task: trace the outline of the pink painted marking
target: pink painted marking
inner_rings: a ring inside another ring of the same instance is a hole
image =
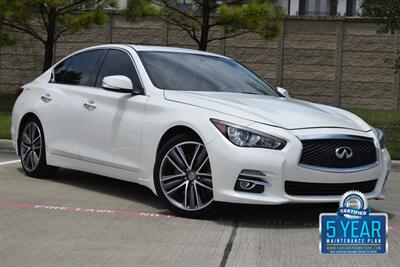
[[[6,202],[0,202],[0,207],[9,207],[23,209],[37,209],[55,211],[78,212],[82,213],[103,214],[116,216],[123,217],[144,217],[160,219],[165,219],[176,218],[175,216],[158,213],[147,212],[143,212],[124,210],[104,209],[84,208],[53,205],[33,204],[28,203]]]
[[[389,227],[389,231],[398,232],[400,232],[400,225],[390,225]]]

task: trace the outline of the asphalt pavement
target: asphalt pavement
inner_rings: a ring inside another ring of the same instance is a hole
[[[399,266],[400,258],[400,173],[391,173],[388,184],[388,199],[378,201],[368,201],[374,212],[383,212],[389,214],[389,252],[385,255],[320,255],[319,247],[318,215],[323,212],[336,212],[337,204],[288,205],[278,206],[221,205],[216,216],[206,220],[195,220],[176,217],[168,211],[150,190],[135,184],[72,170],[60,169],[55,176],[47,179],[36,179],[25,176],[19,163],[11,162],[17,158],[11,153],[0,152],[0,266],[195,266]]]

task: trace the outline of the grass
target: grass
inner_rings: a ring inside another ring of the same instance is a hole
[[[10,133],[11,122],[11,118],[10,114],[6,114],[6,115],[1,114],[0,117],[0,139],[9,139],[11,138]]]
[[[0,92],[0,139],[9,139],[11,138],[10,134],[11,120],[11,115],[13,104],[15,100],[15,93],[13,92]]]
[[[4,113],[11,114],[11,113],[15,99],[16,97],[15,92],[1,92],[0,90],[0,115],[4,115]]]
[[[392,159],[400,160],[400,111],[382,110],[354,109],[349,109],[349,111],[353,112],[363,119],[372,126],[377,127],[382,129],[386,135],[387,145],[391,155]],[[11,114],[12,108],[15,98],[15,92],[0,92],[0,139],[10,139]]]

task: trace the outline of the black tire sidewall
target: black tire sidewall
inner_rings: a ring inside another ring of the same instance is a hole
[[[46,162],[45,139],[44,132],[42,126],[40,122],[37,118],[33,117],[25,121],[21,126],[21,130],[19,134],[18,143],[18,148],[19,154],[21,158],[21,164],[24,171],[27,175],[32,177],[39,178],[40,178],[48,174],[49,169],[50,169]],[[40,155],[38,164],[34,170],[30,171],[25,168],[23,162],[22,164],[21,146],[22,134],[24,131],[26,127],[29,123],[34,123],[38,126],[40,133],[42,141],[40,152]]]
[[[180,134],[175,136],[163,145],[156,157],[156,162],[155,164],[153,176],[156,192],[158,196],[168,208],[178,215],[180,216],[192,218],[204,218],[208,217],[212,215],[215,208],[215,200],[207,206],[199,210],[189,211],[181,209],[172,204],[165,195],[161,187],[161,184],[159,174],[160,169],[162,160],[167,153],[168,153],[171,148],[180,143],[187,141],[194,141],[203,143],[198,137],[190,134]]]

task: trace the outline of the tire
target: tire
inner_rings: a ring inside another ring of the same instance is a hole
[[[157,156],[154,171],[154,182],[157,194],[167,207],[179,216],[194,218],[203,218],[211,216],[215,208],[215,203],[213,199],[213,194],[211,169],[206,148],[200,139],[196,136],[188,134],[180,134],[169,140],[160,150]]]
[[[18,149],[21,160],[21,164],[24,171],[27,176],[38,178],[42,178],[46,177],[55,173],[58,167],[49,166],[46,161],[45,144],[45,139],[43,129],[39,120],[35,117],[31,117],[25,121],[20,125],[21,129],[18,140]]]

